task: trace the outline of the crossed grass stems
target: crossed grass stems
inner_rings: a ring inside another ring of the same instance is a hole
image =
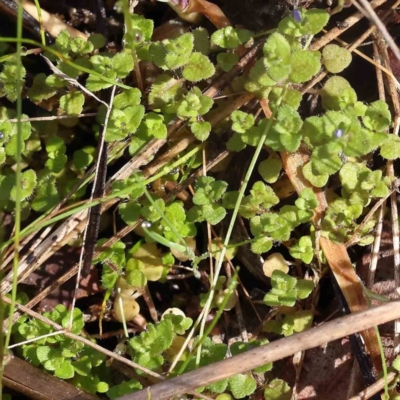
[[[85,230],[87,211],[83,211],[68,220],[59,227],[56,232],[50,233],[51,225],[45,229],[26,252],[18,269],[18,281],[22,280],[52,255],[55,250],[63,246],[72,236]],[[106,193],[109,193],[112,182],[128,176],[135,170],[145,165],[144,174],[148,178],[160,171],[190,144],[194,140],[181,121],[177,121],[169,127],[168,136],[169,141],[179,136],[180,141],[150,164],[146,164],[149,155],[156,155],[167,140],[153,140],[134,158],[106,183]],[[375,56],[382,61],[382,65],[375,62],[378,86],[379,98],[385,101],[384,79],[388,76],[387,83],[394,110],[394,134],[398,135],[400,110],[395,81],[391,72],[388,54],[373,24],[363,35],[348,46],[348,50],[361,54],[357,49],[372,33],[374,37],[373,46]],[[365,224],[379,208],[379,215],[371,261],[369,268],[368,285],[372,285],[379,253],[386,197],[377,202],[372,210],[365,218],[361,225]],[[398,217],[396,194],[397,187],[393,187],[390,197],[393,238],[393,247],[396,287],[400,287],[400,263]],[[214,83],[203,93],[214,98],[233,77],[237,75],[257,54],[258,44],[245,55],[233,70],[215,79]],[[18,305],[18,310],[12,317],[13,322],[19,317],[21,309],[27,312],[56,288],[78,273],[81,265],[77,264],[28,303],[25,307]],[[192,184],[196,176],[204,175],[228,155],[227,150],[214,158],[165,196],[164,201],[167,202]],[[346,28],[334,28],[311,45],[311,49],[317,50],[333,40],[339,40],[340,34],[351,27],[363,17],[362,12],[357,12],[344,21]],[[253,100],[252,95],[244,94],[234,98],[211,123],[213,125],[231,113]],[[143,221],[139,221],[134,225],[125,227],[103,245],[109,246],[121,239]],[[96,345],[96,349],[135,368],[144,369],[126,359]],[[322,72],[302,88],[302,93],[311,92],[313,87],[327,75]],[[3,281],[1,287],[2,295],[8,293],[12,286],[13,273],[9,273]],[[118,199],[99,200],[102,213],[116,203]],[[72,191],[47,217],[50,221],[62,208],[72,193]],[[93,167],[80,182],[86,185],[95,177]],[[400,325],[396,320],[395,327],[395,344],[398,351],[400,333]],[[8,249],[2,268],[11,261],[13,246]],[[21,249],[35,237],[33,232],[21,241]],[[393,162],[388,161],[386,173],[394,177]],[[350,246],[357,243],[357,231],[346,245]],[[371,2],[373,9],[383,4],[384,0]],[[88,344],[87,339],[74,335],[76,339]],[[40,319],[40,315],[31,311],[28,313]],[[67,331],[61,330],[65,335],[71,335]],[[110,147],[111,161],[113,144]],[[155,375],[152,371],[145,371],[146,373]],[[387,18],[389,11],[381,19]],[[214,238],[219,239],[214,231]],[[382,71],[387,74],[384,78]],[[399,1],[392,8],[398,6]],[[9,301],[3,296],[5,302]],[[8,321],[4,321],[5,327]]]

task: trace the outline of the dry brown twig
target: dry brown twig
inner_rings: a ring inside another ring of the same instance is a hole
[[[198,388],[230,377],[239,373],[244,373],[265,364],[279,360],[298,352],[313,348],[354,333],[366,330],[400,317],[400,302],[396,301],[357,313],[345,316],[305,331],[273,342],[219,362],[184,374],[180,376],[157,384],[132,394],[123,396],[118,400],[146,400],[150,397],[159,400],[164,400],[187,393]]]
[[[43,26],[53,37],[57,37],[63,30],[67,30],[71,37],[78,37],[82,39],[87,40],[88,36],[82,32],[72,27],[71,26],[55,16],[49,13],[41,7],[41,12],[42,16]],[[23,0],[23,6],[24,10],[30,14],[34,18],[39,22],[39,18],[36,6],[31,2],[27,0]]]
[[[382,377],[366,389],[362,391],[355,396],[352,397],[348,400],[366,400],[370,398],[381,391],[385,386],[386,382],[384,377]],[[398,373],[392,372],[388,372],[387,377],[387,383],[390,384],[392,383],[394,379],[398,377]]]
[[[396,291],[399,297],[400,291],[400,238],[397,201],[397,193],[393,192],[390,197],[392,226],[394,265],[394,274]],[[397,89],[391,79],[387,79],[388,90],[391,98],[394,111],[394,121],[393,134],[399,136],[400,120],[400,104]],[[377,44],[379,53],[383,64],[387,69],[391,70],[391,66],[386,46],[385,45],[379,32],[377,32]],[[400,352],[400,320],[395,320],[394,339],[394,351],[396,355]],[[387,166],[387,175],[393,179],[395,178],[393,161],[388,161]]]

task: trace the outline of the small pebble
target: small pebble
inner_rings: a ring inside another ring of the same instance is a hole
[[[302,21],[302,16],[300,11],[296,9],[294,10],[292,10],[291,15],[294,20],[299,23]]]
[[[140,225],[144,228],[148,228],[147,229],[151,227],[151,223],[147,221],[145,221]]]
[[[4,139],[4,133],[0,131],[0,140]]]

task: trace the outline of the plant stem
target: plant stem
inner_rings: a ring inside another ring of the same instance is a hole
[[[223,244],[222,250],[215,268],[215,273],[208,298],[205,307],[205,311],[200,330],[200,336],[204,336],[204,331],[205,325],[215,293],[215,289],[225,256],[226,251],[233,231],[234,226],[245,191],[255,168],[256,163],[263,147],[268,134],[272,126],[273,120],[273,116],[272,114],[270,119],[269,119],[261,136],[253,156],[241,187],[239,193],[227,232]],[[201,346],[199,346],[197,353],[196,364],[199,366],[201,350]],[[285,93],[285,89],[276,103],[278,107]]]
[[[16,90],[18,94],[16,103],[17,119],[17,137],[15,161],[16,161],[16,171],[15,175],[16,179],[15,214],[15,227],[14,246],[13,269],[13,277],[11,297],[11,301],[9,309],[9,321],[4,341],[4,347],[0,353],[1,357],[0,364],[0,400],[2,399],[2,387],[5,355],[8,353],[8,348],[10,341],[13,321],[12,318],[16,308],[16,302],[18,278],[19,253],[19,249],[21,226],[21,198],[22,190],[21,186],[22,168],[21,162],[22,160],[21,156],[23,143],[22,140],[22,127],[21,123],[22,109],[21,85],[22,73],[22,39],[23,13],[22,0],[18,0],[18,7],[17,15],[16,54],[17,65],[16,74]]]

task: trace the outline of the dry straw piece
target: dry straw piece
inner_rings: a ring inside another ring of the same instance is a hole
[[[184,374],[178,377],[158,383],[149,388],[119,398],[119,400],[146,400],[150,398],[160,400],[165,400],[194,390],[200,387],[213,383],[237,374],[246,372],[265,364],[282,359],[300,351],[304,351],[341,338],[385,323],[400,318],[400,301],[394,301],[368,310],[345,316],[308,330],[273,342],[219,362]]]

